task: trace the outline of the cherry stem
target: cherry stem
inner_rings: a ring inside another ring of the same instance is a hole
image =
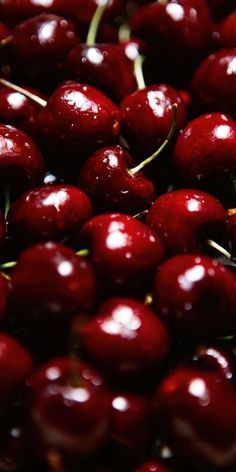
[[[134,62],[134,74],[136,79],[137,85],[138,90],[141,90],[145,88],[146,86],[143,73],[143,66],[142,68],[145,58],[146,57],[142,55],[138,55]]]
[[[52,472],[66,472],[66,471],[62,458],[61,454],[56,450],[48,450],[46,454],[46,460]]]
[[[4,198],[5,202],[4,206],[4,210],[5,220],[7,217],[7,215],[9,211],[10,207],[10,190],[9,185],[5,185],[4,194]]]
[[[228,209],[227,211],[227,215],[230,217],[236,215],[236,208],[231,208],[233,209]]]
[[[92,18],[89,28],[86,41],[87,46],[94,46],[96,43],[96,39],[99,26],[103,15],[107,7],[108,1],[109,0],[100,0],[100,5],[97,7],[95,12]]]
[[[214,249],[219,253],[227,258],[231,260],[232,258],[230,253],[224,248],[216,242],[213,240],[209,239],[206,241],[208,245]]]
[[[130,40],[131,36],[131,31],[129,25],[126,23],[122,23],[120,27],[118,33],[119,42],[125,42]]]
[[[153,295],[150,293],[148,293],[145,297],[144,304],[147,305],[152,305],[153,301]]]
[[[144,210],[140,212],[134,215],[133,214],[133,218],[137,219],[141,218],[148,213],[148,210]]]
[[[6,263],[0,264],[0,268],[1,272],[3,270],[10,269],[16,266],[17,264],[17,262],[15,261],[10,261],[12,262],[8,262]]]
[[[12,89],[13,90],[20,93],[38,104],[39,105],[43,107],[44,107],[47,105],[47,101],[25,89],[2,78],[0,78],[0,83],[5,86]]]
[[[76,255],[81,256],[88,256],[89,254],[89,250],[87,249],[83,249],[78,251],[77,250]]]
[[[175,102],[172,106],[173,113],[173,117],[170,129],[167,137],[160,147],[153,154],[138,165],[135,167],[128,170],[129,173],[134,176],[134,175],[140,171],[149,164],[157,157],[159,156],[169,143],[173,136],[176,128],[177,114],[178,106]]]
[[[10,43],[12,40],[13,38],[14,37],[10,35],[8,36],[7,37],[2,39],[0,42],[0,48],[1,46],[4,47]]]

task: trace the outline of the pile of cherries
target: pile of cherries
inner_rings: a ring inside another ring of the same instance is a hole
[[[236,107],[236,12],[234,0],[0,0],[0,388],[0,472],[236,472]]]

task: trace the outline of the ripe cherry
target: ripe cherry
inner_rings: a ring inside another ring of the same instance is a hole
[[[220,44],[224,47],[231,48],[236,47],[236,10],[232,13],[224,18],[220,25],[219,31],[220,35]]]
[[[150,461],[143,464],[134,471],[137,472],[175,472],[171,467],[171,469],[167,466],[165,464],[154,461]]]

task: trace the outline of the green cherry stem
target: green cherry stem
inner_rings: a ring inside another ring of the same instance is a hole
[[[142,68],[145,58],[146,57],[142,55],[138,55],[134,62],[134,74],[136,79],[138,90],[141,90],[145,88],[146,86],[143,73],[143,66]]]
[[[83,249],[78,251],[77,250],[76,255],[81,256],[88,256],[89,254],[89,250],[87,249]]]
[[[136,174],[158,157],[160,153],[164,150],[169,143],[173,136],[176,128],[177,114],[178,106],[175,102],[172,106],[173,113],[173,117],[170,129],[167,137],[165,140],[157,150],[149,157],[143,161],[135,167],[128,170],[129,174],[133,176]]]
[[[0,47],[4,47],[10,43],[12,41],[13,37],[13,36],[10,35],[8,36],[7,37],[2,39],[0,42]]]
[[[119,29],[118,34],[118,38],[120,43],[125,42],[130,40],[131,36],[131,31],[129,26],[128,23],[122,23]]]
[[[14,267],[18,264],[17,263],[16,261],[12,261],[10,262],[5,263],[1,264],[0,265],[0,271],[13,268]]]
[[[103,15],[106,9],[108,4],[108,0],[100,0],[99,5],[96,9],[91,21],[88,32],[86,42],[87,46],[94,46],[96,42],[97,32]]]
[[[47,105],[47,101],[25,89],[21,87],[2,78],[0,78],[0,83],[5,86],[19,93],[20,93],[36,103],[41,106],[44,107]]]
[[[226,257],[226,258],[231,260],[232,258],[230,253],[224,248],[216,242],[213,240],[209,239],[205,242],[207,242],[207,245],[211,247],[217,251],[217,252]]]
[[[7,218],[8,212],[10,208],[10,190],[9,185],[5,185],[4,192],[4,201],[5,199],[4,207],[4,211],[5,219]]]

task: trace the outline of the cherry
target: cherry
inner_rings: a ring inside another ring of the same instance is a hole
[[[171,469],[162,463],[157,462],[153,461],[151,461],[143,464],[134,471],[137,472],[174,472],[173,469]]]
[[[229,15],[225,18],[223,20],[220,25],[219,31],[220,33],[220,42],[223,48],[224,47],[228,47],[228,48],[232,47],[236,47],[236,11],[235,11]]]
[[[104,1],[96,0],[78,0],[73,2],[72,13],[74,21],[76,21],[77,25],[82,29],[86,29],[89,25],[94,14],[98,6],[106,3]],[[106,8],[103,19],[106,21],[112,21],[115,17],[124,15],[124,0],[108,0],[106,4]]]
[[[110,378],[117,379],[125,379],[129,384],[135,379],[146,381],[150,383],[151,375],[153,375],[165,358],[169,350],[169,338],[167,330],[157,316],[144,304],[133,299],[125,298],[112,298],[103,304],[100,308],[96,317],[87,322],[82,328],[80,334],[81,344],[89,355],[107,374]]]
[[[196,101],[200,103],[203,109],[210,112],[214,111],[228,113],[235,117],[236,98],[236,82],[235,78],[236,72],[236,48],[230,48],[226,49],[222,49],[204,59],[195,72],[192,81],[192,90]]]
[[[230,242],[232,255],[233,258],[236,259],[236,213],[230,217],[229,222],[229,228],[228,230]]]
[[[65,453],[80,455],[89,454],[101,448],[107,440],[110,420],[110,407],[108,399],[104,392],[94,391],[89,385],[79,383],[78,385],[67,385],[53,384],[47,387],[36,396],[32,409],[32,419],[39,433],[42,440],[47,447],[58,450]]]
[[[110,143],[118,136],[120,129],[120,116],[118,108],[101,92],[92,87],[74,82],[70,81],[62,84],[58,87],[50,98],[45,108],[43,108],[39,116],[39,121],[44,138],[49,144],[64,150],[67,155],[73,153],[78,157],[82,153],[87,153],[97,148]]]
[[[23,132],[11,126],[0,124],[0,169],[1,181],[17,188],[23,189],[30,188],[38,184],[42,181],[44,169],[44,161],[42,156],[37,147],[29,137]]]
[[[96,151],[87,158],[82,167],[79,176],[79,184],[81,187],[91,199],[93,206],[99,211],[113,211],[117,210],[125,212],[139,212],[149,207],[153,200],[155,191],[152,182],[145,177],[140,171],[135,174],[128,172],[134,165],[132,157],[125,149],[117,145],[100,149]]]
[[[8,216],[9,234],[19,243],[24,245],[31,244],[42,241],[53,240],[61,241],[68,240],[77,236],[82,225],[92,215],[92,210],[90,202],[85,193],[78,188],[68,185],[49,185],[42,187],[36,188],[25,193],[14,202],[9,211]]]
[[[90,264],[84,257],[78,256],[69,248],[62,245],[51,242],[46,242],[30,247],[21,253],[16,266],[11,273],[12,289],[10,296],[11,309],[14,314],[14,318],[20,323],[27,323],[35,328],[42,324],[42,320],[44,320],[45,326],[54,320],[58,324],[61,316],[66,314],[67,319],[75,312],[81,310],[88,310],[93,306],[95,291],[95,279],[93,270]]]
[[[29,352],[17,341],[12,337],[4,333],[0,333],[0,378],[1,388],[0,395],[1,401],[6,400],[15,392],[17,388],[21,386],[26,378],[31,372],[33,367],[33,361],[31,356]]]
[[[235,463],[235,449],[236,437],[235,430],[236,400],[235,393],[227,381],[222,378],[221,382],[213,373],[204,372],[199,369],[182,369],[175,371],[165,378],[155,394],[154,405],[156,409],[156,424],[159,435],[166,440],[171,448],[177,456],[184,459],[193,464],[200,460],[202,465],[206,464],[220,467]]]
[[[164,321],[174,330],[182,336],[189,335],[199,337],[208,336],[206,337],[224,336],[233,333],[235,328],[236,284],[236,277],[232,272],[217,261],[200,255],[178,255],[166,261],[157,272],[154,283],[154,302],[157,312]]]
[[[103,288],[121,289],[122,293],[126,292],[130,293],[135,289],[146,284],[152,274],[155,267],[164,258],[164,252],[161,242],[154,232],[141,222],[125,214],[113,213],[109,213],[93,217],[84,224],[81,231],[81,240],[85,246],[89,248],[91,252],[91,259],[98,274]]]
[[[69,20],[63,17],[47,13],[42,14],[26,20],[16,25],[11,32],[11,40],[9,43],[9,49],[14,65],[14,69],[16,76],[25,77],[41,82],[45,77],[49,82],[48,73],[53,70],[55,75],[55,70],[58,65],[66,56],[69,52],[79,41],[74,24]],[[25,67],[20,67],[23,62]]]
[[[181,189],[161,195],[155,200],[146,218],[147,224],[156,232],[163,242],[166,252],[171,255],[189,252],[196,252],[211,238],[217,238],[223,234],[226,228],[226,213],[220,202],[210,194],[199,190],[185,189]]]
[[[50,2],[47,0],[40,0],[36,2],[33,0],[21,0],[20,3],[16,0],[3,0],[0,5],[0,16],[9,24],[14,24],[18,23],[23,20],[33,17],[42,13],[54,13],[62,15],[69,16],[71,11],[72,4],[76,3],[75,0],[50,0]]]
[[[8,37],[9,33],[9,31],[7,27],[4,23],[0,22],[0,41],[1,41],[6,38]]]
[[[175,102],[178,109],[176,125],[178,130],[184,125],[186,118],[187,110],[186,105],[179,92],[169,85],[161,84],[145,87],[125,97],[120,106],[123,130],[125,136],[129,144],[136,150],[147,153],[155,150],[166,137],[171,125],[173,117],[173,111],[172,107]]]
[[[202,181],[208,183],[218,182],[230,178],[230,175],[236,171],[236,122],[229,117],[219,113],[210,113],[202,115],[189,122],[176,141],[174,149],[174,160],[177,172],[183,181],[189,183]],[[212,72],[210,77],[208,77],[209,82],[211,80]]]
[[[192,356],[192,360],[195,365],[194,367],[207,370],[213,372],[219,373],[221,377],[229,380],[230,382],[235,381],[235,364],[232,353],[231,353],[220,347],[216,345],[208,344],[206,345],[201,345],[197,347]]]

